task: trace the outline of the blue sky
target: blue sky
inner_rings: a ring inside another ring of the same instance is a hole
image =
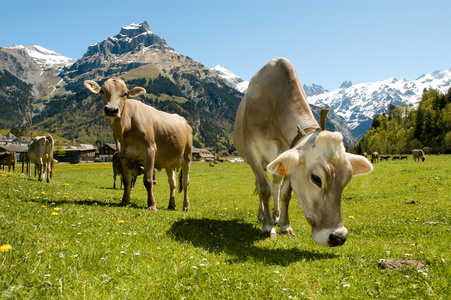
[[[428,0],[332,1],[258,0],[224,1],[214,0],[118,1],[114,0],[48,1],[0,0],[2,12],[0,19],[0,48],[15,45],[39,45],[74,59],[81,58],[89,46],[119,33],[121,26],[147,21],[152,31],[165,39],[174,50],[210,67],[220,64],[248,81],[269,59],[284,56],[293,63],[303,84],[319,84],[332,91],[339,87],[344,80],[351,80],[354,84],[384,80],[393,77],[413,80],[425,73],[451,68],[451,0]]]

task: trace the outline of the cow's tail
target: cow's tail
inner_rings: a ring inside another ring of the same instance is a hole
[[[179,187],[178,191],[180,194],[183,190],[183,181],[182,177],[184,176],[182,176],[183,172],[181,168],[179,175]]]

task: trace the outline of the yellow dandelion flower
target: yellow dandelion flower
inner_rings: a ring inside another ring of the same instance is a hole
[[[126,222],[123,220],[119,220],[118,223],[121,224]]]
[[[1,246],[0,247],[0,252],[7,252],[11,250],[12,248],[13,247],[9,244],[5,244]]]
[[[66,195],[63,197],[67,199],[68,197],[68,195]]]
[[[42,206],[42,208],[45,208],[47,206]]]
[[[349,219],[354,219],[356,217],[352,216],[349,216]]]
[[[238,210],[237,206],[235,209],[236,210]]]
[[[47,194],[43,191],[40,193],[43,195]]]
[[[86,199],[91,200],[92,200],[92,197],[89,197]]]
[[[59,211],[60,209],[61,208],[56,208],[58,207],[54,208],[55,211]]]
[[[224,211],[228,210],[226,209],[228,208],[224,208]]]
[[[52,215],[57,216],[59,214],[56,212],[52,212]]]

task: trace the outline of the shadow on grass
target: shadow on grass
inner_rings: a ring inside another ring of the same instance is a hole
[[[224,252],[234,256],[231,262],[238,262],[252,260],[261,261],[267,264],[285,265],[304,260],[332,259],[337,255],[326,253],[321,253],[301,250],[295,247],[288,249],[278,247],[277,242],[272,249],[259,247],[254,244],[263,239],[260,235],[261,230],[250,224],[238,219],[230,220],[220,220],[204,218],[200,219],[191,218],[178,221],[173,224],[167,233],[179,242],[190,242],[193,246],[202,248],[210,252]]]

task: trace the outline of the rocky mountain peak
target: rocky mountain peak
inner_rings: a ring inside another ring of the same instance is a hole
[[[152,32],[149,28],[149,25],[145,21],[139,24],[133,23],[128,26],[122,27],[120,33],[101,42],[90,46],[84,56],[85,57],[90,57],[97,54],[107,57],[117,55],[122,55],[135,50],[142,50],[148,47],[152,47],[160,49],[171,49],[167,44],[165,40]]]
[[[144,33],[153,34],[150,29],[148,24],[145,20],[144,22],[137,24],[138,23],[133,23],[128,26],[122,27],[121,28],[120,35],[126,36],[130,38],[132,38]]]

